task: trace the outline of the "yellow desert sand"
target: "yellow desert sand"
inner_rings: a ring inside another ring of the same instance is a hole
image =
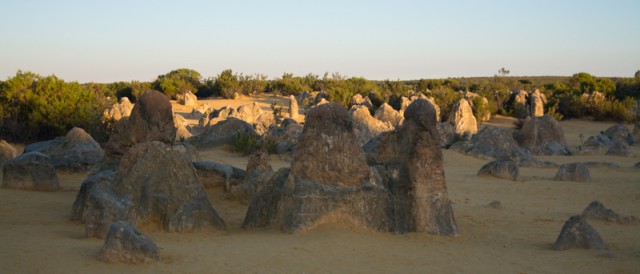
[[[140,227],[160,248],[161,262],[149,265],[105,264],[95,258],[105,240],[84,237],[84,224],[69,220],[71,206],[86,174],[58,173],[63,190],[56,192],[40,192],[0,189],[0,273],[324,273],[328,272],[339,273],[640,273],[640,225],[625,225],[597,220],[588,220],[608,245],[610,251],[579,249],[556,251],[551,248],[566,220],[571,216],[580,213],[590,202],[597,200],[622,215],[640,216],[640,170],[632,167],[640,158],[634,157],[605,156],[603,151],[590,155],[566,156],[541,156],[537,159],[562,163],[593,161],[615,163],[621,168],[590,167],[592,182],[584,183],[552,180],[558,168],[520,168],[520,182],[475,175],[487,161],[444,149],[444,163],[448,189],[459,228],[459,236],[444,237],[418,233],[399,235],[356,229],[346,224],[326,224],[302,234],[285,234],[277,230],[243,230],[241,226],[248,205],[235,201],[225,200],[223,187],[206,190],[216,210],[227,223],[228,231],[211,233],[169,233],[156,228]],[[574,147],[581,143],[581,138],[595,135],[614,124],[610,122],[571,120],[561,122],[569,146]],[[232,100],[200,100],[198,104],[208,103],[213,108],[257,102],[264,111],[271,111],[270,104],[275,102],[284,107],[283,113],[287,113],[287,98],[263,95]],[[245,169],[248,158],[223,147],[199,151],[200,159],[227,163]],[[271,156],[274,169],[289,166],[290,156]],[[497,117],[485,124],[513,127],[513,118]],[[173,103],[175,113],[188,114],[192,109]],[[495,199],[502,203],[501,210],[487,206]],[[640,145],[631,147],[634,155],[640,155]]]

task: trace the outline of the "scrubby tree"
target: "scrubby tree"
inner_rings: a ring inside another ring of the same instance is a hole
[[[231,69],[226,69],[219,74],[215,81],[213,85],[213,92],[219,94],[225,98],[232,99],[235,92],[239,94],[242,92],[239,80],[237,75],[235,75]]]
[[[156,81],[154,82],[153,87],[173,99],[176,99],[184,94],[188,92],[196,93],[202,84],[201,81],[202,77],[196,70],[182,68],[175,70],[163,75],[159,75]]]

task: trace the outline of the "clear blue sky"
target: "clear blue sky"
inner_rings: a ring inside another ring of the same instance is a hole
[[[539,1],[402,1],[321,1],[144,1],[0,0],[0,80],[12,77],[19,68],[43,75],[54,74],[66,80],[85,82],[91,81],[104,82],[139,80],[150,81],[159,75],[183,67],[197,70],[205,77],[213,76],[228,68],[247,74],[263,73],[272,78],[288,72],[298,75],[338,72],[348,76],[361,76],[371,79],[410,79],[478,76],[493,76],[502,66],[511,69],[511,75],[568,75],[584,71],[595,75],[631,77],[640,67],[640,1],[543,0]]]

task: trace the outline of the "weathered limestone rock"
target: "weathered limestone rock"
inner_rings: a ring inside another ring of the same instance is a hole
[[[386,123],[374,118],[370,113],[369,109],[363,105],[355,105],[349,110],[349,114],[353,123],[353,128],[356,139],[357,144],[361,146],[373,138],[384,132],[392,130],[394,128],[390,123]]]
[[[456,140],[456,136],[453,125],[447,122],[442,122],[444,123],[437,123],[437,127],[439,134],[440,146],[443,148],[449,148]]]
[[[529,150],[535,155],[571,155],[562,129],[559,123],[549,115],[546,115],[541,117],[533,118],[530,117],[526,119],[517,139],[520,146]]]
[[[4,162],[12,159],[16,157],[17,155],[17,150],[11,145],[4,140],[0,140],[0,169]]]
[[[629,145],[627,145],[627,143],[621,141],[617,141],[610,147],[606,153],[606,155],[620,156],[627,157],[634,157],[634,156]]]
[[[2,168],[3,175],[2,178],[2,188],[8,188],[41,191],[55,191],[60,189],[59,183],[54,166],[51,164],[51,160],[48,156],[38,152],[29,152],[5,162]]]
[[[291,95],[289,99],[289,113],[290,118],[295,119],[297,119],[299,114],[299,109],[297,101],[295,97],[296,96]]]
[[[404,114],[404,112],[406,109],[412,102],[411,100],[403,96],[400,99],[400,111],[398,111],[402,114]]]
[[[264,149],[260,149],[251,154],[247,166],[245,175],[241,184],[238,185],[231,188],[230,195],[232,198],[247,202],[251,201],[255,193],[261,190],[265,184],[269,181],[275,172],[273,170],[269,161],[269,153]]]
[[[254,122],[252,125],[253,126],[256,133],[257,134],[262,136],[263,135],[272,127],[276,125],[276,118],[273,113],[269,112],[263,112]]]
[[[180,103],[186,106],[192,106],[197,104],[198,99],[197,99],[196,95],[195,95],[189,91],[182,96],[183,97]]]
[[[127,198],[131,200],[135,206],[137,221],[142,222],[148,222],[157,223],[167,231],[186,232],[196,230],[210,230],[225,229],[225,224],[212,207],[207,197],[203,186],[197,179],[196,173],[190,161],[182,154],[173,150],[162,142],[149,142],[137,145],[129,150],[122,160],[117,184]]]
[[[502,203],[498,200],[495,200],[493,201],[486,206],[492,208],[497,209],[503,209]]]
[[[192,136],[191,129],[186,119],[181,115],[176,114],[173,119],[174,123],[174,127],[176,128],[176,134],[175,139],[178,140],[185,140],[191,137]]]
[[[155,224],[168,231],[186,232],[197,230],[211,230],[224,229],[225,225],[213,208],[207,197],[203,186],[198,180],[190,159],[183,153],[161,142],[144,142],[131,147],[116,166],[107,164],[105,169],[93,174],[83,183],[72,208],[72,219],[81,219],[85,224],[85,234],[89,237],[105,237],[109,224],[118,220],[123,220],[133,224]]]
[[[254,136],[256,133],[252,125],[244,121],[234,117],[230,117],[214,125],[206,127],[204,131],[200,134],[192,137],[188,139],[188,142],[199,148],[220,146],[225,144],[234,145],[239,135],[248,136]]]
[[[533,117],[540,117],[544,116],[544,103],[543,96],[539,89],[537,89],[529,95],[529,114]]]
[[[510,98],[507,103],[512,110],[513,114],[516,118],[525,118],[529,115],[527,111],[528,93],[523,90],[519,90],[511,93]]]
[[[424,232],[440,235],[455,235],[457,231],[457,226],[447,191],[443,165],[443,157],[439,142],[439,135],[436,125],[436,113],[434,107],[426,100],[421,99],[412,103],[405,111],[405,122],[399,129],[383,134],[365,146],[368,162],[378,170],[385,186],[389,188],[391,199],[390,230],[401,233],[413,231]]]
[[[193,163],[198,178],[205,188],[209,188],[221,186],[224,186],[227,191],[234,185],[238,185],[242,182],[245,175],[245,171],[241,169],[228,164],[209,161],[198,161]]]
[[[357,94],[353,96],[350,102],[350,105],[351,107],[356,106],[365,106],[368,110],[373,111],[374,109],[373,104],[369,98],[370,97],[366,97],[359,94]]]
[[[502,178],[511,180],[516,181],[519,177],[519,168],[518,164],[514,161],[510,159],[506,159],[502,158],[502,159],[495,160],[486,164],[479,169],[478,175],[491,175],[498,178]]]
[[[250,124],[254,123],[255,121],[263,112],[256,102],[253,102],[255,103],[239,106],[236,111],[229,115],[230,117],[234,117],[244,121]]]
[[[388,123],[395,127],[398,127],[402,122],[404,118],[403,117],[399,112],[392,108],[389,104],[385,103],[383,103],[376,111],[374,117],[379,120],[383,122]]]
[[[451,112],[447,121],[454,126],[454,130],[457,136],[465,136],[476,134],[478,130],[477,127],[477,121],[467,100],[461,99],[453,105]]]
[[[106,146],[105,151],[108,156],[113,154],[120,155],[124,154],[129,147],[142,142],[158,141],[169,144],[174,140],[176,130],[174,126],[172,108],[169,99],[163,94],[157,91],[150,90],[144,93],[137,101],[132,111],[131,116],[127,119],[122,119],[117,123],[113,133]]]
[[[613,142],[608,136],[603,134],[600,134],[595,136],[591,136],[584,142],[583,147],[589,149],[596,150],[605,147],[609,147],[614,144],[613,143]]]
[[[98,260],[108,263],[126,263],[133,264],[157,262],[160,260],[159,249],[155,243],[144,234],[125,221],[116,221],[110,226],[108,235],[97,257]]]
[[[201,127],[212,126],[220,122],[225,120],[234,113],[236,110],[230,106],[226,106],[218,109],[209,110],[203,114],[199,121],[199,126]]]
[[[52,140],[30,144],[24,148],[24,153],[33,152],[39,152],[49,156],[51,163],[54,167],[74,171],[84,171],[89,169],[98,162],[103,159],[105,152],[93,138],[81,128],[74,127],[63,137],[58,137]]]
[[[587,166],[581,163],[570,163],[561,165],[554,179],[554,180],[565,181],[587,182],[591,180],[590,174],[589,170]]]
[[[103,117],[103,119],[108,120],[112,120],[116,121],[121,119],[125,117],[129,117],[131,114],[133,107],[133,105],[128,98],[129,97],[122,97],[119,103],[114,104],[110,109],[105,110]]]
[[[513,131],[509,129],[491,126],[487,126],[472,137],[469,143],[460,148],[466,154],[481,158],[488,159],[508,158],[515,159],[523,159],[530,158],[530,153],[527,151],[519,147],[518,143],[513,136],[514,135]]]
[[[264,142],[270,142],[276,145],[276,154],[282,154],[294,151],[297,145],[299,137],[302,134],[303,128],[297,121],[287,118],[278,126],[270,127],[266,134],[262,136],[264,137]]]
[[[565,223],[556,241],[553,245],[552,248],[556,250],[565,250],[573,248],[600,249],[609,249],[598,233],[586,221],[586,220],[579,215],[573,215]]]
[[[369,181],[369,174],[365,156],[360,147],[357,143],[353,131],[353,124],[346,110],[340,104],[330,103],[312,108],[307,115],[303,131],[294,154],[294,161],[291,166],[291,172],[296,176],[324,184],[347,186],[359,185]]]
[[[491,118],[491,114],[488,108],[489,103],[488,99],[475,93],[466,91],[464,94],[464,97],[468,102],[477,118],[482,122],[489,121]]]
[[[612,143],[621,142],[623,142],[631,146],[634,142],[634,136],[626,126],[627,125],[621,124],[617,124],[607,129],[604,133],[604,135],[608,136],[612,141]]]
[[[581,216],[584,218],[596,219],[605,220],[611,222],[615,222],[621,224],[632,224],[637,223],[640,221],[637,217],[633,216],[622,216],[617,213],[611,209],[607,208],[601,203],[598,201],[593,201],[584,209]]]

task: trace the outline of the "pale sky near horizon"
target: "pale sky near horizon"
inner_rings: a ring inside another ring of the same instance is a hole
[[[375,80],[492,76],[502,67],[509,69],[512,75],[525,76],[556,75],[565,76],[580,72],[586,72],[599,76],[631,77],[640,67],[640,0],[594,1],[590,0],[488,1],[351,1],[347,0],[303,1],[163,1],[0,0],[0,81],[14,76],[18,69],[45,75],[54,74],[65,80],[82,82],[151,81],[159,75],[178,68],[192,68],[206,77],[214,76],[227,68],[246,74],[262,73],[274,78],[288,72],[298,75],[338,72],[347,76],[360,76]]]

